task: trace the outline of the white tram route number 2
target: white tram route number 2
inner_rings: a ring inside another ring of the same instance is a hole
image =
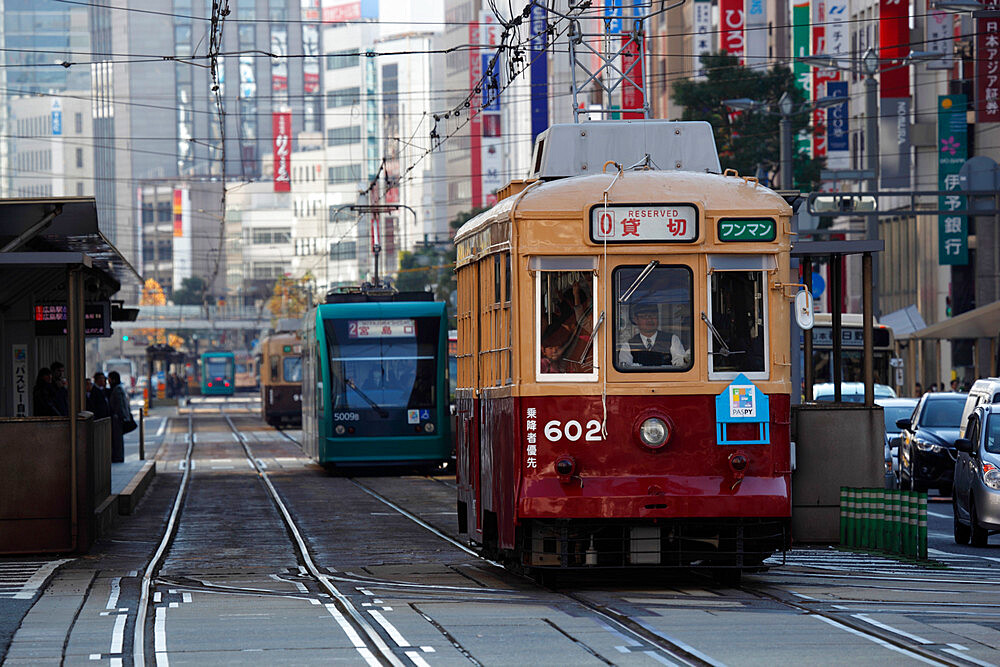
[[[556,442],[564,439],[575,443],[582,438],[586,441],[601,441],[601,424],[599,420],[594,419],[586,422],[585,426],[578,421],[571,420],[564,423],[558,420],[551,420],[546,423],[543,430],[546,439],[551,442]]]

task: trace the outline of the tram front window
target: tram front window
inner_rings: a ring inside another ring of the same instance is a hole
[[[205,361],[205,372],[207,377],[216,378],[224,378],[228,376],[229,368],[229,363],[224,359],[210,359]]]
[[[765,372],[765,334],[766,330],[764,292],[764,273],[760,271],[717,271],[711,275],[711,322],[718,335],[710,332],[711,372]]]
[[[283,377],[284,381],[294,383],[302,381],[302,362],[301,357],[295,356],[287,357],[283,360]]]
[[[631,372],[654,371],[686,371],[692,367],[693,313],[692,273],[689,268],[681,266],[657,266],[652,264],[645,266],[621,266],[612,273],[615,295],[615,366],[617,370]]]
[[[350,319],[324,320],[330,357],[331,394],[335,411],[352,411],[387,418],[394,409],[433,409],[436,404],[437,354],[439,321],[435,318],[414,318],[410,319]]]

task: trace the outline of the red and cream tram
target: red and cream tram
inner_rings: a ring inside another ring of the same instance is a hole
[[[554,126],[539,139],[532,178],[506,187],[497,205],[465,224],[456,235],[458,288],[457,476],[459,528],[504,562],[531,569],[641,566],[720,567],[731,573],[756,568],[772,553],[788,548],[790,519],[790,302],[796,288],[789,274],[791,208],[780,195],[750,179],[720,171],[710,128],[706,124],[645,121]],[[623,169],[604,160],[633,164],[646,154],[646,162],[677,169]]]

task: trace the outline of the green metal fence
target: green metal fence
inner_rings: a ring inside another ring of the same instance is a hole
[[[840,487],[840,542],[842,546],[882,551],[923,560],[927,559],[927,493],[875,488]]]

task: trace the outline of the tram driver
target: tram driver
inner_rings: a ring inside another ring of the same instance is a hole
[[[652,303],[640,303],[630,309],[629,320],[638,330],[619,351],[619,365],[626,368],[667,366],[684,367],[688,365],[690,360],[690,350],[685,349],[678,335],[669,333],[660,328],[658,306]]]

